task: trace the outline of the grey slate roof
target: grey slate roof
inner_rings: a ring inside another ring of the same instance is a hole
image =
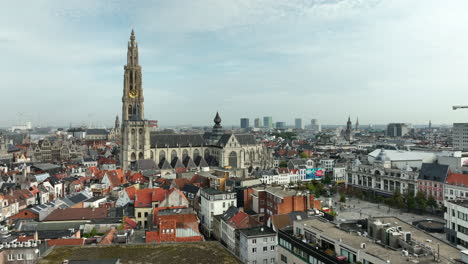
[[[87,135],[107,135],[108,133],[109,132],[105,129],[87,129],[86,132]]]
[[[232,134],[223,134],[219,140],[218,143],[218,145],[223,146],[225,146],[229,140],[231,138]]]
[[[151,147],[160,147],[158,148],[167,147],[186,147],[190,146],[195,147],[199,147],[204,145],[204,140],[202,134],[161,134],[151,133],[150,136]]]
[[[197,194],[199,190],[199,187],[196,186],[192,184],[191,184],[188,183],[184,185],[181,190],[182,192],[187,193]]]
[[[155,160],[149,159],[145,159],[141,160],[138,160],[137,163],[138,170],[144,171],[147,170],[153,170],[158,169],[158,167],[154,161]]]
[[[193,168],[197,167],[197,166],[191,157],[185,157],[187,158],[183,161],[183,165],[187,168]]]
[[[178,157],[176,157],[171,163],[172,168],[176,169],[179,168],[185,168],[184,164],[182,163]]]
[[[247,237],[253,237],[266,236],[270,236],[275,234],[277,233],[270,228],[266,226],[257,226],[255,227],[254,227],[239,229],[239,232]]]
[[[255,145],[257,143],[254,135],[248,134],[234,134],[234,135],[238,141],[241,145]]]
[[[222,219],[226,221],[228,221],[230,219],[239,212],[239,210],[238,208],[234,206],[230,206],[221,216]]]
[[[166,160],[168,159],[163,159],[159,164],[159,166],[161,170],[168,169],[172,169],[172,168],[168,161]]]
[[[195,161],[195,164],[199,167],[207,167],[209,166],[205,159],[201,156],[197,156],[199,157],[196,157],[194,161]]]
[[[448,174],[449,170],[449,166],[448,165],[444,165],[433,163],[423,163],[420,172],[419,179],[438,182],[444,183]]]

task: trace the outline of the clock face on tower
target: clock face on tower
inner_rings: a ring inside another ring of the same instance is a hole
[[[128,97],[134,98],[138,96],[138,91],[135,89],[131,89],[133,90],[130,90],[128,94],[130,96]]]

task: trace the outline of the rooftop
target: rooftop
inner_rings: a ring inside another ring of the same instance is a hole
[[[255,227],[240,229],[239,230],[240,233],[248,237],[269,236],[274,235],[277,233],[270,228],[266,226],[257,226]]]
[[[309,218],[305,220],[295,222],[295,227],[302,227],[307,229],[320,231],[321,235],[337,240],[341,239],[342,243],[354,248],[354,249],[361,250],[372,256],[377,257],[385,261],[388,260],[392,263],[399,263],[406,262],[406,257],[403,256],[401,250],[395,250],[381,246],[373,242],[367,237],[361,236],[354,232],[348,232],[342,229],[338,228],[336,224],[332,223],[320,218]],[[383,223],[390,223],[396,226],[401,226],[403,231],[409,231],[412,235],[412,239],[422,243],[436,250],[439,244],[442,263],[448,263],[444,260],[448,260],[452,258],[458,258],[460,254],[458,249],[449,245],[443,241],[424,232],[414,227],[395,217],[378,217],[373,220],[379,220]],[[420,263],[436,263],[433,256],[422,257],[422,255],[419,259]],[[365,250],[360,247],[362,243],[366,244]]]

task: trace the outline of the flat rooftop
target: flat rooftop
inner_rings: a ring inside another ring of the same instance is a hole
[[[303,227],[312,230],[316,229],[320,231],[321,235],[337,240],[341,239],[343,243],[348,245],[357,250],[361,250],[367,253],[383,260],[383,261],[390,260],[390,263],[407,263],[407,257],[403,256],[401,250],[395,250],[384,247],[371,241],[369,237],[360,236],[353,232],[348,232],[337,227],[335,223],[319,218],[309,218],[307,219],[295,222],[295,227]],[[401,226],[403,231],[408,231],[412,233],[412,239],[425,244],[436,250],[439,243],[441,258],[441,263],[452,263],[448,260],[460,258],[460,251],[456,248],[414,227],[395,217],[383,217],[381,218],[374,218],[374,220],[379,220],[383,223],[391,223],[392,226]],[[419,263],[439,263],[434,260],[434,256],[431,255],[426,257],[418,257]],[[361,243],[366,243],[366,249],[361,249]]]
[[[240,264],[241,262],[232,255],[217,242],[197,242],[195,243],[182,243],[160,244],[122,245],[100,246],[74,246],[72,247],[68,246],[56,247],[46,256],[39,261],[39,264],[60,263],[64,260],[93,260],[120,259],[120,264],[159,263],[211,263]]]

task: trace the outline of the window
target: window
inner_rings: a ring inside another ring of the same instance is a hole
[[[223,202],[223,208],[225,208],[226,204],[227,203]]]
[[[267,243],[268,239],[269,238],[263,238],[263,242],[266,243]]]
[[[270,250],[273,251],[275,250],[275,246],[273,244],[271,247],[270,245]]]
[[[252,248],[252,253],[256,253],[257,252],[257,248]]]
[[[257,264],[256,260],[254,260],[253,259],[252,264]]]
[[[271,264],[275,263],[275,258],[271,258],[270,263],[273,263]]]
[[[281,261],[285,263],[287,263],[287,257],[281,254]]]
[[[14,254],[9,254],[8,257],[8,261],[10,261],[14,260]]]
[[[145,212],[144,215],[146,218],[148,216],[148,212]]]
[[[276,241],[275,240],[275,237],[271,237],[270,240],[272,242]]]
[[[141,212],[139,212],[138,215],[139,218],[141,218]]]
[[[263,262],[263,264],[268,264],[268,259],[264,259]]]
[[[252,244],[256,244],[256,239],[252,239]]]
[[[268,247],[264,246],[266,247],[263,247],[263,252],[264,252],[268,251]]]

